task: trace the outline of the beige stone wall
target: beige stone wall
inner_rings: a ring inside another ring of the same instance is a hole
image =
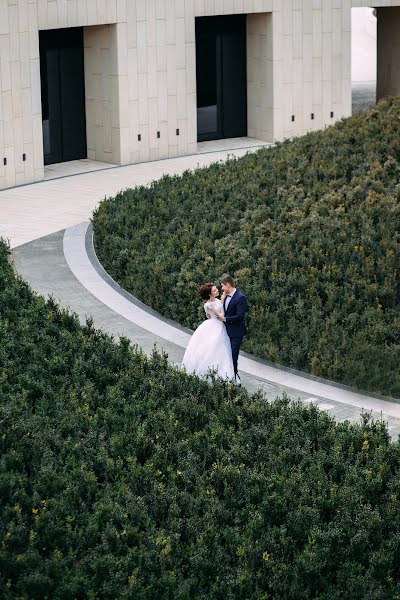
[[[276,139],[291,137],[310,130],[322,128],[351,113],[351,63],[350,59],[351,37],[351,18],[350,8],[346,0],[315,0],[311,2],[293,2],[283,4],[283,9],[274,13],[273,29],[276,40],[274,46],[275,84],[274,106],[276,114],[274,119]]]
[[[84,55],[85,77],[86,113],[87,139],[87,150],[88,158],[104,162],[119,163],[120,157],[119,114],[118,69],[116,34],[116,24],[85,27],[84,32]]]
[[[0,0],[0,188],[41,180],[43,176],[43,155],[41,121],[39,30],[79,26],[85,27],[85,70],[88,154],[90,158],[123,164],[195,153],[197,146],[196,115],[195,17],[244,13],[248,15],[248,118],[249,134],[270,141],[295,136],[330,124],[351,112],[351,6],[364,6],[366,2],[355,0]],[[400,7],[400,0],[374,0],[374,6]]]
[[[0,5],[0,146],[0,188],[9,187],[43,178],[43,158],[40,89],[40,80],[37,5],[32,3],[1,0]],[[26,154],[26,161],[21,160],[24,153]],[[8,165],[2,164],[5,158]]]
[[[273,68],[273,34],[272,11],[271,13],[249,14],[247,18],[247,86],[248,124],[248,136],[266,141],[274,141],[273,92],[274,73]]]
[[[365,0],[351,0],[350,4],[352,8],[359,7],[371,6],[374,7],[395,7],[400,6],[400,0],[374,0],[372,4],[368,4]]]

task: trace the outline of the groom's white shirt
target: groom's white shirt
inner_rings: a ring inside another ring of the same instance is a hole
[[[226,312],[233,295],[234,295],[236,291],[236,287],[235,289],[234,287],[230,294],[226,297],[225,304],[225,312]]]

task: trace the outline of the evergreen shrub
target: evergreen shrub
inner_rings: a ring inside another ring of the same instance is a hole
[[[168,365],[167,357],[156,353],[149,359],[123,338],[117,343],[89,321],[81,327],[78,317],[33,294],[29,286],[16,276],[7,260],[8,248],[0,241],[0,595],[1,599],[70,600],[74,599],[165,600],[306,600],[400,599],[400,445],[390,443],[386,426],[365,416],[361,424],[337,423],[326,413],[281,399],[269,404],[260,394],[250,395],[244,390],[219,381],[209,385]]]
[[[400,102],[399,98],[384,101],[370,110],[339,122],[333,126],[246,156],[177,176],[167,176],[149,186],[126,190],[101,202],[93,217],[95,248],[104,267],[120,285],[164,315],[193,329],[204,316],[195,290],[202,281],[217,280],[226,272],[234,275],[251,305],[244,349],[265,359],[374,392],[400,398],[400,233]]]

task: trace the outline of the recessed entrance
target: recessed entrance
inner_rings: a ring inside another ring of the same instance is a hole
[[[219,17],[204,17],[196,18],[196,65],[197,87],[197,119],[198,141],[203,141],[247,136],[247,93],[246,70],[246,15],[236,15]]]
[[[400,6],[393,7],[365,8],[352,8],[352,73],[353,95],[353,112],[374,105],[377,101],[390,96],[398,96],[400,92],[400,72],[399,68],[400,58],[399,32],[400,28]]]
[[[352,110],[353,114],[370,107],[376,103],[377,95],[377,25],[376,10],[366,7],[351,8],[352,16],[352,37],[351,41],[352,61]]]
[[[85,97],[84,74],[83,28],[70,28],[66,29],[40,31],[40,58],[44,159],[44,165],[86,158],[87,154],[86,141]]]

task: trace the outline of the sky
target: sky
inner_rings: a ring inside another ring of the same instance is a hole
[[[352,8],[352,82],[365,82],[376,81],[376,48],[377,44],[376,37],[376,19],[373,13],[373,8]]]

